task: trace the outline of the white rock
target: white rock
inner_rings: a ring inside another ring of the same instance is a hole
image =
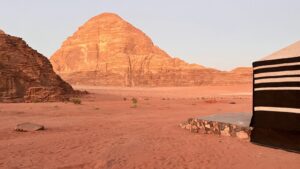
[[[34,131],[43,130],[45,129],[43,125],[36,124],[27,122],[19,124],[18,124],[15,129],[17,131],[25,132],[30,131]]]
[[[247,133],[243,131],[239,131],[241,132],[237,132],[236,135],[239,139],[248,139],[249,137]]]

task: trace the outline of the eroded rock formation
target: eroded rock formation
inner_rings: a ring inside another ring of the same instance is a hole
[[[172,58],[165,52],[153,44],[150,38],[141,31],[122,19],[122,18],[115,14],[105,13],[94,17],[87,22],[82,26],[70,37],[64,42],[59,50],[54,53],[50,60],[56,72],[61,75],[64,79],[72,84],[89,85],[129,86],[192,86],[210,84],[221,84],[244,83],[249,83],[252,78],[240,79],[236,82],[235,72],[223,72],[213,69],[206,68],[202,66],[194,64],[189,64],[177,58]],[[235,78],[234,80],[230,80],[231,76]]]
[[[6,34],[2,31],[0,31],[0,102],[34,102],[57,101],[62,101],[68,99],[69,96],[74,93],[73,89],[69,84],[65,82],[53,71],[52,66],[48,59],[31,48],[20,38],[12,36]]]

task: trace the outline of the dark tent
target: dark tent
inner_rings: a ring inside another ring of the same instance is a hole
[[[255,143],[267,146],[300,152],[300,41],[299,41],[259,61],[253,62],[253,115],[250,126],[254,128],[251,135],[251,141]]]

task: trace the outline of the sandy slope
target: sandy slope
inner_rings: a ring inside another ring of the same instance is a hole
[[[193,134],[179,128],[177,124],[190,117],[216,113],[251,111],[251,96],[247,94],[252,91],[249,86],[236,86],[232,87],[208,87],[186,88],[150,88],[146,89],[102,88],[95,89],[87,88],[94,93],[82,99],[83,105],[75,105],[71,103],[23,104],[0,104],[0,168],[30,168],[34,169],[49,168],[108,168],[117,169],[121,168],[128,169],[183,169],[216,168],[228,169],[241,168],[259,168],[263,169],[274,168],[300,169],[300,158],[299,154],[259,146],[234,138],[211,135]],[[49,129],[41,132],[25,133],[17,133],[12,130],[17,123],[28,121],[44,124]],[[138,108],[132,108],[130,99],[133,95],[139,99]],[[217,97],[219,102],[210,104],[201,99]],[[234,100],[237,104],[228,104]],[[126,102],[122,99],[126,97]]]

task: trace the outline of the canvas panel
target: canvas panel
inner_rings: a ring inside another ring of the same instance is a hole
[[[264,128],[281,129],[289,130],[294,131],[300,131],[300,114],[298,113],[293,113],[269,111],[255,111],[254,110],[253,115],[250,125],[251,126],[255,128],[256,127]]]
[[[279,129],[261,128],[257,127],[252,130],[251,137],[251,142],[262,145],[277,148],[279,148],[291,151],[300,152],[300,131],[292,131]]]
[[[255,91],[253,96],[255,99],[253,105],[255,107],[261,106],[268,107],[274,107],[293,108],[299,108],[299,112],[300,110],[300,90],[266,90],[262,91]]]

